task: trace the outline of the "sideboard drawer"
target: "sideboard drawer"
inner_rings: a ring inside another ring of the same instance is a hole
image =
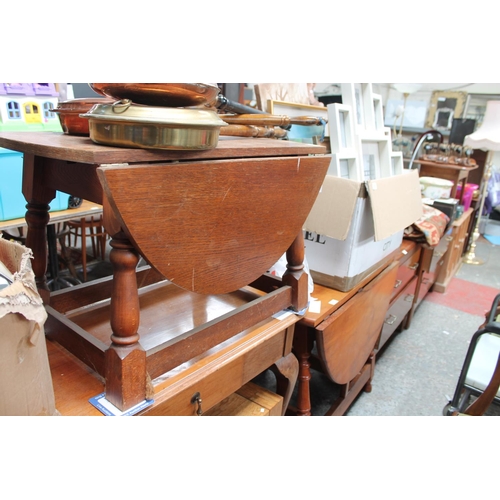
[[[377,348],[377,350],[380,350],[401,324],[412,307],[418,277],[415,275],[399,294],[396,300],[391,305],[386,315]]]

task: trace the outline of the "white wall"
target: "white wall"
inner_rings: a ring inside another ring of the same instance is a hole
[[[431,96],[433,91],[462,91],[473,94],[496,94],[500,95],[500,83],[422,83],[422,88],[417,92],[411,95],[413,100],[426,100],[430,102]],[[391,83],[372,83],[374,92],[381,95],[383,103],[386,103],[388,99],[402,99],[402,94],[393,88]],[[321,94],[336,94],[340,93],[339,83],[316,83],[315,92]],[[253,83],[246,84],[252,89],[255,84]]]

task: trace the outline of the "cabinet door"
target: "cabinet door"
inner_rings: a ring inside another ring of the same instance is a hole
[[[445,257],[443,266],[438,274],[433,290],[443,293],[451,280],[456,273],[461,261],[461,260],[465,247],[471,212],[470,210],[460,218],[454,225],[451,237],[447,237],[449,242],[448,250]]]
[[[396,278],[398,266],[398,262],[394,262],[333,314],[316,328],[316,337],[318,353],[325,371],[336,384],[346,384],[356,377],[375,348],[389,305]]]

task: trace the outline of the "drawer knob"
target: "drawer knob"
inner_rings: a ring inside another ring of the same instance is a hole
[[[191,400],[191,404],[195,404],[197,405],[196,412],[197,416],[201,416],[203,412],[202,409],[202,401],[201,396],[199,392],[197,392],[192,396]]]
[[[414,298],[414,295],[412,294],[410,294],[406,296],[404,300],[408,302],[412,302]]]
[[[417,262],[409,266],[409,269],[414,270],[418,269],[419,263]]]
[[[396,280],[394,287],[394,288],[398,288],[402,283],[402,280]]]

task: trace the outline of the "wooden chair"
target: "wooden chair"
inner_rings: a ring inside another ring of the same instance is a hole
[[[108,236],[103,226],[103,222],[102,215],[97,217],[93,216],[84,217],[78,220],[68,221],[66,223],[67,228],[69,228],[68,235],[69,246],[71,246],[71,238],[73,235],[73,246],[78,248],[78,241],[80,238],[80,244],[82,259],[82,268],[83,282],[87,281],[87,238],[90,238],[92,250],[92,257],[95,259],[105,260],[106,244]]]
[[[493,304],[486,321],[473,336],[469,347],[453,398],[445,407],[443,413],[447,415],[457,415],[461,414],[472,415],[483,415],[491,404],[496,399],[500,400],[500,323],[496,321],[500,310],[500,294],[495,297]],[[469,406],[470,396],[478,396],[475,401]]]
[[[500,353],[499,353],[495,369],[492,378],[481,395],[461,413],[457,410],[452,412],[453,416],[465,415],[472,416],[483,416],[496,397],[500,387]]]

